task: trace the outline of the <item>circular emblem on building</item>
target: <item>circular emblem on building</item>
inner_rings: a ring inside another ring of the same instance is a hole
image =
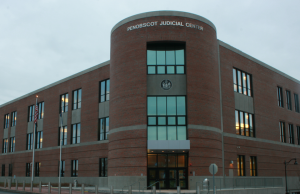
[[[172,86],[172,82],[169,80],[163,80],[161,83],[161,87],[165,90],[169,90]]]

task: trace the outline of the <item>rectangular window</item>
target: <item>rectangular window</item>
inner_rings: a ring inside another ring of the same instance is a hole
[[[254,120],[254,115],[250,113],[243,112],[241,111],[235,110],[235,116],[236,130],[236,134],[239,135],[254,137],[255,137]]]
[[[43,138],[43,131],[38,131],[40,132],[36,132],[36,142],[35,140],[36,144],[35,148],[38,149],[42,148]]]
[[[235,68],[233,68],[233,81],[234,91],[248,96],[252,96],[252,85],[251,87],[252,79],[251,81],[252,76],[251,75],[247,73],[242,71]]]
[[[5,164],[2,164],[2,176],[5,176]]]
[[[30,171],[31,167],[31,163],[26,163],[26,177],[30,177],[31,173],[31,169]]]
[[[79,90],[74,90],[73,93],[73,110],[80,109],[81,107],[82,91],[81,89],[77,89]]]
[[[99,128],[98,132],[99,136],[98,140],[105,140],[109,139],[107,137],[109,133],[109,117],[105,117],[107,118],[103,118],[99,119]]]
[[[298,145],[300,145],[300,126],[297,126],[297,137]]]
[[[28,107],[28,122],[30,122],[34,120],[35,105],[32,105]]]
[[[11,137],[10,140],[10,152],[14,152],[15,150],[15,137]]]
[[[257,176],[257,161],[256,163],[257,159],[256,161],[256,156],[250,156],[250,176]]]
[[[9,175],[7,175],[11,177],[12,176],[12,172],[13,168],[12,170],[13,165],[11,164],[9,164]]]
[[[35,176],[38,177],[39,177],[40,173],[40,171],[41,163],[39,162],[35,162]]]
[[[58,113],[64,112],[68,112],[68,94],[64,94],[60,96],[60,110],[59,108],[60,112]]]
[[[72,127],[72,137],[71,141],[73,145],[74,144],[80,143],[80,139],[81,125],[80,123],[76,124],[73,124]]]
[[[237,164],[238,176],[246,176],[245,173],[245,156],[243,155],[238,155],[237,160]]]
[[[65,161],[61,161],[61,167],[60,166],[59,162],[60,163],[58,160],[58,174],[60,169],[61,168],[61,177],[64,177],[65,169]]]
[[[290,110],[292,110],[291,97],[291,95],[290,91],[286,90],[286,94],[287,108]]]
[[[293,124],[289,124],[288,126],[289,130],[289,142],[290,144],[294,144],[294,135]]]
[[[100,84],[100,97],[99,102],[109,101],[110,93],[110,81],[109,79],[107,80],[101,81]]]
[[[278,102],[278,106],[283,107],[284,107],[283,101],[282,88],[281,87],[277,87],[277,92]]]
[[[4,139],[3,140],[3,146],[2,153],[7,153],[8,149],[8,139],[6,138]]]
[[[28,133],[27,136],[26,150],[30,150],[34,148],[32,147],[33,145],[33,133]]]
[[[44,102],[40,102],[39,104],[38,102],[38,119],[43,119],[44,117]]]
[[[299,101],[298,94],[294,94],[295,106],[295,111],[299,113],[300,112],[299,107]]]
[[[71,160],[71,177],[77,177],[78,175],[78,160]]]
[[[99,177],[107,177],[107,158],[100,158],[99,161]]]
[[[285,143],[286,142],[285,133],[285,123],[283,122],[279,122],[280,136],[280,141]]]
[[[11,115],[11,126],[16,126],[17,116],[17,112],[15,111],[16,112],[12,112]]]
[[[159,44],[155,43],[157,44],[148,44],[147,47],[147,60],[148,74],[185,74],[185,45],[183,44]]]
[[[60,146],[60,143],[62,139],[62,145],[67,145],[67,126],[63,126],[62,128],[59,128],[58,133],[58,146]]]
[[[4,129],[8,128],[9,126],[9,114],[5,114],[4,117]]]
[[[187,140],[186,119],[186,100],[185,96],[158,96],[160,97],[152,96],[147,97],[147,102],[148,136],[148,140]]]

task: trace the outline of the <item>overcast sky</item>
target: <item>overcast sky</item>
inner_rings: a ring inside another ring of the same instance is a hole
[[[300,0],[209,0],[205,1],[199,0],[192,1],[188,0],[122,0],[118,1],[88,0],[0,0],[0,105],[28,93],[47,85],[110,59],[110,32],[113,26],[121,20],[127,17],[144,12],[162,10],[175,10],[193,13],[204,17],[213,22],[217,29],[217,38],[299,80],[300,74],[300,60],[299,56],[300,46]]]

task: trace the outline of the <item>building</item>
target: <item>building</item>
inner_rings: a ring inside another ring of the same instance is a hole
[[[3,141],[0,163],[2,167],[1,182],[5,178],[16,176],[19,180],[30,181],[31,172],[34,106],[37,94],[39,113],[38,118],[35,158],[35,181],[57,182],[59,171],[59,155],[60,115],[62,111],[63,140],[62,153],[62,182],[73,182],[75,178],[80,183],[93,185],[122,187],[140,181],[141,188],[159,181],[160,188],[175,188],[179,185],[184,189],[195,189],[196,182],[212,176],[209,171],[209,165],[215,163],[218,167],[217,177],[229,180],[234,177],[238,180],[254,180],[258,177],[284,185],[284,161],[300,157],[300,120],[299,105],[300,81],[295,79],[217,39],[216,28],[212,22],[195,14],[173,11],[157,11],[135,15],[118,22],[111,31],[111,59],[107,61],[4,104],[0,106],[0,114],[5,119],[0,119],[3,129],[2,137]],[[286,167],[290,188],[299,188],[300,167],[291,164]]]

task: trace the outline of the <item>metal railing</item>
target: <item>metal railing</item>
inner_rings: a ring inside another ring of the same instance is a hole
[[[128,187],[128,194],[129,192],[130,186],[135,185],[137,182],[139,185],[139,194],[140,192],[140,182],[139,181],[132,184],[127,186],[127,185],[122,188],[122,192],[123,194],[123,189],[126,187]]]
[[[146,190],[150,187],[151,189],[151,186],[155,185],[157,182],[159,185],[159,190],[161,193],[160,184],[159,182],[161,181],[158,181],[150,185],[145,187],[141,190],[143,190],[143,193],[146,193],[144,192],[145,188]]]

